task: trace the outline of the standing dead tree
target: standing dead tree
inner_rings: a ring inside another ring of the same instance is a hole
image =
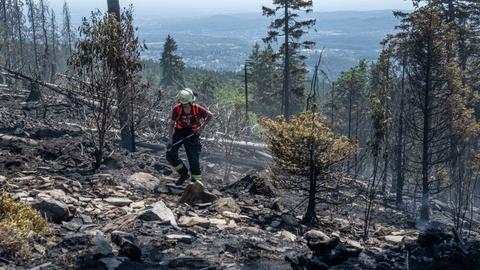
[[[103,153],[110,131],[116,123],[116,117],[122,110],[126,109],[130,112],[129,117],[120,122],[120,129],[127,125],[133,130],[135,122],[134,111],[138,105],[135,101],[141,99],[144,95],[146,87],[141,83],[139,72],[142,68],[139,57],[141,47],[135,35],[131,11],[127,10],[122,15],[122,20],[117,20],[115,16],[111,16],[98,11],[93,12],[89,20],[85,18],[80,29],[80,39],[77,45],[77,51],[73,53],[71,60],[72,71],[77,76],[78,91],[84,91],[91,103],[91,110],[85,109],[86,119],[87,124],[93,132],[92,139],[96,149],[95,157],[96,161],[95,166],[97,170],[100,166],[103,158]]]

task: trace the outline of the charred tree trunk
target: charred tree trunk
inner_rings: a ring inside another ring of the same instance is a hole
[[[289,25],[290,21],[289,14],[289,0],[285,0],[285,11],[284,9],[285,17],[285,27],[284,31],[285,39],[285,49],[284,72],[283,95],[284,103],[283,105],[284,109],[284,113],[285,119],[289,120],[290,114],[289,108],[290,80],[290,63],[289,40],[289,30],[290,32]]]
[[[47,24],[48,12],[46,9],[46,3],[42,0],[40,2],[40,12],[42,29],[44,42],[44,53],[43,57],[42,74],[42,79],[46,79],[47,77],[48,71],[50,64],[50,52],[48,34],[48,28]]]
[[[431,106],[432,75],[431,68],[431,56],[429,52],[426,67],[426,74],[425,81],[423,112],[423,127],[422,150],[422,199],[420,213],[420,220],[423,222],[428,222],[430,215],[430,195],[429,184],[431,161],[430,149],[431,133],[430,135],[431,127],[431,119],[432,115]],[[430,39],[428,46],[428,50],[431,51],[432,42]]]
[[[34,0],[28,0],[29,12],[29,16],[32,29],[33,55],[34,53],[34,75],[35,79],[39,80],[39,74],[38,51],[38,45],[36,24],[35,13],[35,5],[33,1]],[[29,98],[28,96],[27,101],[39,101],[41,98],[41,94],[40,90],[38,86],[32,85],[30,91]]]
[[[132,94],[125,87],[125,83],[122,82],[123,78],[118,78],[117,80],[118,109],[119,121],[121,132],[121,145],[126,149],[131,152],[135,152],[135,139],[133,122],[131,117],[133,117],[133,112],[131,109],[130,102],[132,102],[133,98],[130,94]],[[108,0],[108,10],[109,14],[115,15],[117,20],[121,20],[119,0]]]
[[[310,147],[309,153],[310,155],[310,175],[309,177],[310,179],[309,194],[307,210],[305,215],[303,221],[306,224],[314,224],[316,220],[316,215],[315,211],[316,203],[316,192],[317,180],[318,174],[315,167],[315,153],[314,148],[312,143]]]
[[[107,0],[108,10],[108,11],[110,14],[114,14],[119,21],[120,17],[120,7],[119,0]]]
[[[349,98],[348,105],[348,125],[347,136],[349,140],[352,140],[352,134],[351,136],[352,130],[352,123],[353,97],[353,91],[352,86],[353,82],[351,81],[349,85],[349,91],[348,96],[349,94],[348,100]],[[347,165],[347,174],[350,175],[351,171],[351,167],[350,160],[348,160]]]
[[[405,100],[404,96],[405,92],[405,63],[403,63],[402,72],[401,88],[400,99],[400,106],[397,118],[397,134],[395,150],[396,189],[396,206],[400,208],[403,204],[403,199],[404,177],[404,165],[403,161],[404,159],[403,155],[404,141],[404,118]]]
[[[11,68],[11,59],[10,42],[11,40],[9,30],[7,12],[7,7],[6,0],[2,0],[1,3],[2,13],[3,35],[3,39],[5,50],[5,59],[7,68]]]
[[[22,28],[23,22],[22,17],[23,19],[23,14],[20,7],[18,0],[15,0],[14,3],[15,6],[16,24],[17,29],[16,29],[18,37],[19,55],[20,60],[19,63],[19,70],[21,71],[23,68],[25,60],[24,53],[23,33]]]
[[[52,52],[51,71],[51,81],[53,82],[55,79],[56,72],[57,66],[57,41],[56,37],[57,31],[55,14],[53,8],[51,11],[51,28],[52,48]]]

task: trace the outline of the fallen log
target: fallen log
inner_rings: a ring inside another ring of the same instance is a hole
[[[39,80],[18,72],[9,69],[1,65],[0,68],[4,72],[0,72],[1,75],[12,78],[17,80],[21,80],[36,84],[48,89],[56,93],[67,97],[73,102],[78,105],[89,105],[89,103],[81,97],[71,91],[64,89],[57,85]]]

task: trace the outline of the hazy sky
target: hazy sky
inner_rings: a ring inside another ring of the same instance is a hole
[[[137,15],[142,14],[157,15],[188,15],[193,14],[203,15],[227,13],[261,12],[261,5],[271,5],[272,0],[119,0],[122,6],[134,5]],[[393,9],[409,9],[411,6],[411,0],[314,0],[314,10],[319,11],[354,10],[370,10]],[[105,9],[107,0],[66,0],[69,4],[73,14],[82,14],[96,8]],[[56,10],[60,10],[64,0],[50,0],[50,2]]]

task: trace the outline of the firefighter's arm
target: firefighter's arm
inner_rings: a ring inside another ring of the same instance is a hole
[[[202,125],[201,125],[197,131],[198,134],[200,134],[210,122],[214,117],[212,113],[209,111],[205,111],[207,112],[207,116],[206,116],[204,121]]]

